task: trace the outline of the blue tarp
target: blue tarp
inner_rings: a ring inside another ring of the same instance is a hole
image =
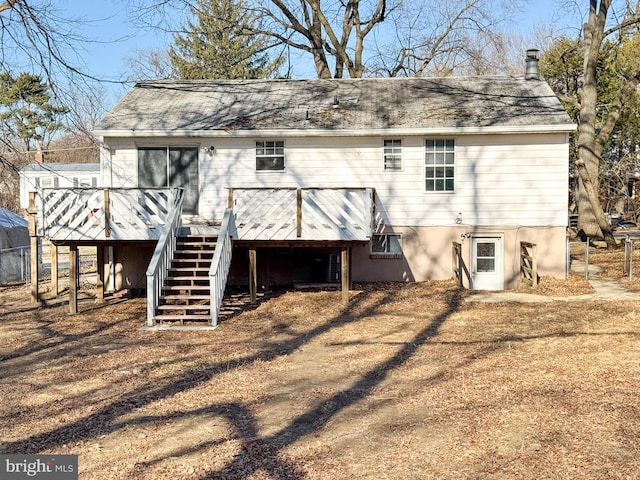
[[[6,209],[0,208],[0,284],[4,284],[10,282],[20,280],[24,280],[28,266],[30,240],[28,230],[28,222],[16,214]]]
[[[28,223],[26,219],[24,219],[15,213],[3,208],[0,208],[0,228],[6,229],[9,228],[21,227],[28,228]]]

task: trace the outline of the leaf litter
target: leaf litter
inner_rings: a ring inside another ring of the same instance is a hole
[[[348,305],[343,305],[337,291],[276,291],[264,293],[259,303],[229,316],[214,331],[142,331],[146,308],[144,299],[110,299],[99,305],[85,292],[78,315],[69,315],[64,301],[47,307],[32,306],[23,287],[3,287],[0,292],[1,453],[51,453],[79,455],[80,479],[245,479],[525,478],[635,478],[640,470],[640,409],[636,398],[640,386],[639,307],[636,301],[582,301],[537,303],[468,303],[463,300],[469,294],[450,281],[407,284],[383,283],[355,285]],[[519,290],[553,297],[589,293],[589,283],[576,273],[565,280],[543,278],[539,286]],[[619,274],[622,252],[592,251],[590,261],[603,263],[602,274],[634,288],[634,281]]]

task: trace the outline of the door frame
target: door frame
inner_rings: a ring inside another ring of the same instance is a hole
[[[469,251],[470,267],[470,289],[495,290],[504,290],[505,249],[504,244],[504,233],[497,233],[484,232],[482,233],[475,233],[470,236]],[[476,251],[475,246],[477,241],[482,239],[491,240],[495,240],[496,245],[495,258],[496,262],[495,267],[495,272],[486,274],[478,273],[476,266]],[[488,278],[493,288],[487,288],[486,284],[480,281]],[[488,277],[494,277],[492,280]]]
[[[200,199],[201,177],[200,178],[201,164],[200,147],[196,145],[168,144],[149,145],[143,144],[141,145],[136,145],[136,166],[137,184],[138,188],[157,188],[180,187],[184,189],[186,198],[186,190],[192,192],[194,199],[194,212],[185,212],[183,209],[183,216],[187,216],[198,217],[200,209]],[[140,155],[142,150],[164,150],[164,175],[165,185],[149,185],[146,187],[141,187],[142,180],[140,161]],[[171,150],[191,150],[195,151],[195,166],[196,172],[193,178],[196,183],[192,183],[188,181],[179,185],[172,185],[172,180],[176,175],[179,170],[172,170]]]

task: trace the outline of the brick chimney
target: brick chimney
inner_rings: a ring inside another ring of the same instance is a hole
[[[35,162],[39,163],[43,163],[44,159],[44,154],[43,154],[41,142],[40,143],[41,137],[37,134],[34,139],[36,148],[36,151],[34,157]]]

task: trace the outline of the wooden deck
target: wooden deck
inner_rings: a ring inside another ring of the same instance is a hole
[[[370,240],[372,234],[374,217],[374,188],[279,188],[275,189],[253,188],[229,188],[229,208],[233,209],[238,233],[237,240],[248,241],[336,241],[348,242],[355,241],[365,242]]]
[[[342,247],[342,281],[343,301],[347,302],[349,297],[349,248],[353,242],[368,242],[372,236],[375,220],[375,191],[371,188],[251,188],[237,189],[229,189],[228,198],[229,205],[219,232],[222,237],[215,251],[207,276],[200,274],[211,296],[209,324],[215,326],[230,264],[233,241],[242,241],[250,247],[250,297],[255,300],[257,274],[255,248],[262,243],[276,245],[283,242],[304,246],[322,243]],[[71,254],[77,254],[78,245],[98,245],[99,255],[104,255],[105,246],[114,242],[137,241],[158,241],[147,273],[148,325],[154,325],[157,314],[159,297],[171,268],[176,238],[182,224],[182,191],[178,189],[142,189],[108,188],[96,189],[68,188],[64,189],[45,189],[40,195],[30,195],[29,226],[32,243],[32,268],[37,271],[37,237],[44,237],[56,244],[69,244]],[[73,282],[69,292],[70,313],[77,313],[77,282]],[[98,274],[98,298],[104,294],[104,260]],[[31,293],[34,303],[39,300],[37,275],[32,275]],[[77,273],[73,268],[70,276],[76,277]]]
[[[229,206],[233,211],[237,228],[237,236],[234,240],[248,241],[337,242],[367,242],[371,238],[374,221],[374,188],[229,188]],[[41,195],[37,195],[36,200],[38,234],[55,242],[103,242],[145,240],[158,240],[168,223],[171,211],[176,208],[178,189],[103,188],[99,189],[67,188],[63,189],[44,189]]]
[[[145,189],[111,188],[97,189],[66,188],[62,189],[44,189],[42,194],[36,197],[36,207],[38,211],[38,234],[56,242],[126,241],[139,240],[158,240],[167,225],[171,210],[175,210],[179,190],[166,188],[162,189]]]

